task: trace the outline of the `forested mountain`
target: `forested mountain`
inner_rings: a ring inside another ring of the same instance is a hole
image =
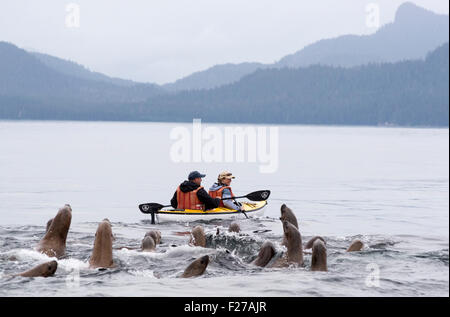
[[[4,77],[5,63],[0,64],[0,118],[17,119],[123,120],[164,121],[190,121],[196,117],[211,122],[288,123],[316,124],[375,125],[387,124],[415,126],[449,126],[449,48],[447,43],[428,55],[426,59],[394,63],[372,64],[350,68],[323,66],[318,65],[295,69],[289,68],[259,70],[243,78],[238,82],[210,90],[186,91],[174,94],[156,95],[144,102],[126,98],[123,94],[112,100],[101,96],[100,88],[80,85],[79,79],[66,79],[45,69],[38,68],[25,54],[13,60],[18,64],[11,67],[22,81],[24,86],[7,88],[10,80]],[[68,99],[61,90],[73,95],[72,85],[76,85],[79,92],[91,96],[84,101],[74,97]],[[38,88],[29,90],[34,93],[24,95],[22,89],[40,80]],[[0,48],[0,60],[4,60],[3,54]],[[26,71],[30,68],[35,70],[30,73]],[[51,78],[47,82],[40,78]],[[10,94],[13,88],[17,94]],[[43,98],[43,90],[48,96]]]
[[[175,95],[152,98],[141,111],[140,118],[146,120],[159,120],[184,121],[193,118],[201,118],[206,121],[227,122],[301,123],[306,124],[407,125],[448,126],[449,118],[449,47],[447,43],[428,55],[427,60],[408,61],[395,63],[373,64],[351,68],[320,66],[312,66],[296,69],[289,68],[260,70],[245,77],[239,82],[211,90],[203,91],[183,92]]]
[[[74,77],[82,79],[97,81],[102,82],[109,83],[121,86],[133,86],[141,83],[138,83],[130,80],[126,80],[118,78],[113,78],[97,72],[91,71],[85,67],[75,62],[69,61],[43,53],[31,52],[40,62],[58,72]]]
[[[71,76],[47,66],[32,54],[9,43],[0,42],[0,118],[21,118],[23,113],[30,115],[30,118],[40,117],[44,118],[49,115],[70,112],[72,107],[83,107],[95,111],[98,104],[124,103],[144,101],[148,98],[162,92],[161,88],[155,85],[139,84],[126,86],[113,84],[103,81],[85,79],[75,76]],[[30,110],[24,112],[20,110],[22,106]]]
[[[411,3],[404,3],[397,10],[394,22],[383,26],[373,34],[361,36],[355,35],[346,35],[319,41],[307,46],[295,53],[282,58],[279,62],[272,64],[249,63],[216,65],[204,71],[198,72],[178,80],[174,83],[166,86],[173,91],[210,88],[234,82],[258,69],[269,68],[279,68],[288,67],[295,68],[318,64],[322,65],[352,67],[377,62],[395,62],[405,60],[424,58],[428,52],[447,42],[449,38],[449,16],[436,14]]]
[[[240,80],[242,77],[255,71],[266,67],[266,65],[259,63],[247,63],[233,64],[216,65],[204,71],[196,72],[184,78],[180,79],[173,83],[163,85],[163,87],[169,91],[193,90],[208,89],[219,87]]]

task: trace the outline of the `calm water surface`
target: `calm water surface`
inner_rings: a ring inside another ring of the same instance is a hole
[[[168,137],[172,128],[180,126],[191,128],[189,124],[72,122],[20,122],[0,121],[0,296],[122,296],[186,296],[194,289],[199,296],[449,296],[449,136],[448,129],[288,126],[279,126],[279,169],[273,174],[260,174],[259,163],[173,163],[169,154],[173,141]],[[208,174],[203,183],[209,187],[222,169],[231,170],[237,177],[232,184],[235,194],[243,194],[260,189],[272,189],[272,195],[262,217],[255,219],[238,219],[242,229],[241,235],[225,233],[229,221],[211,221],[202,223],[208,235],[207,249],[187,246],[189,237],[175,235],[179,231],[189,231],[196,223],[164,223],[151,225],[147,216],[138,212],[137,203],[154,201],[166,204],[177,186],[193,168]],[[296,212],[304,242],[313,235],[322,235],[327,241],[329,271],[325,273],[309,272],[310,255],[306,255],[305,268],[261,269],[250,265],[264,240],[272,240],[281,252],[282,227],[278,218],[281,203],[285,203]],[[67,242],[67,257],[58,261],[58,270],[53,278],[14,278],[10,276],[50,259],[32,249],[44,234],[46,223],[64,203],[71,203],[73,216]],[[111,220],[116,238],[114,256],[117,268],[100,272],[88,269],[88,262],[98,222],[107,217]],[[204,276],[189,280],[177,278],[192,259],[205,254],[209,254],[212,260]],[[162,232],[162,243],[155,253],[146,254],[120,247],[138,248],[145,232],[154,227]],[[355,237],[363,240],[366,246],[362,252],[348,254],[344,251]],[[373,286],[373,281],[374,267],[379,270],[378,286]],[[224,232],[219,236],[214,236],[217,228]],[[223,129],[225,125],[207,125]]]

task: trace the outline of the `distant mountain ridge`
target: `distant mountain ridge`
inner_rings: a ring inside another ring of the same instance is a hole
[[[85,67],[75,62],[69,61],[56,57],[46,54],[35,52],[29,52],[33,55],[40,61],[47,66],[54,70],[64,74],[82,79],[90,80],[109,83],[121,86],[133,86],[141,83],[123,79],[110,77],[100,73],[91,71]]]
[[[297,68],[317,64],[335,66],[352,67],[370,63],[393,62],[424,58],[428,52],[449,41],[449,15],[440,15],[419,7],[411,3],[404,3],[397,10],[394,22],[382,26],[375,34],[364,36],[346,35],[331,39],[327,39],[316,42],[293,54],[286,56],[276,63],[276,67],[290,67]]]
[[[314,65],[302,68],[273,68],[258,70],[235,83],[208,90],[185,91],[168,94],[155,94],[145,101],[130,98],[128,87],[113,86],[115,95],[110,91],[110,84],[86,81],[59,74],[37,67],[32,59],[23,52],[5,64],[0,62],[0,118],[7,119],[99,120],[145,121],[177,121],[188,122],[197,117],[207,122],[302,124],[388,125],[422,126],[449,126],[449,47],[447,43],[428,55],[426,59],[393,63],[373,64],[349,68]],[[23,78],[30,66],[34,66],[23,83],[16,80]],[[0,44],[0,61],[4,60],[5,55]],[[11,70],[15,70],[16,79],[11,80],[12,74]],[[9,75],[4,78],[5,69]],[[27,87],[34,84],[38,87]]]
[[[426,53],[449,41],[449,16],[437,14],[410,3],[404,3],[397,10],[394,22],[382,26],[376,33],[369,35],[345,35],[330,39],[321,40],[305,47],[297,52],[284,57],[274,64],[251,63],[251,67],[246,63],[217,65],[204,71],[198,72],[178,80],[174,83],[166,85],[172,91],[208,89],[235,82],[258,69],[288,67],[293,68],[304,67],[317,64],[332,66],[352,67],[370,63],[393,62],[405,60],[425,58]]]
[[[186,121],[190,118],[200,118],[208,122],[242,122],[265,123],[362,125],[449,126],[449,45],[447,43],[427,55],[425,60],[406,61],[394,63],[371,64],[349,68],[314,65],[303,68],[274,68],[259,70],[243,78],[238,82],[209,90],[186,91],[173,95],[163,95],[151,98],[143,108],[139,118],[160,121]]]
[[[120,86],[148,85],[148,88],[160,88],[160,93],[167,92],[177,92],[185,90],[192,90],[211,89],[235,82],[259,69],[288,67],[293,68],[304,67],[317,64],[322,65],[350,67],[372,63],[393,62],[424,58],[428,52],[449,41],[449,16],[435,13],[407,2],[399,6],[393,22],[385,25],[372,35],[345,35],[330,39],[321,40],[309,45],[294,53],[281,58],[278,62],[271,64],[266,64],[250,62],[235,64],[231,63],[216,65],[205,70],[195,72],[172,83],[161,85],[137,83],[133,81],[110,77],[100,73],[91,71],[83,66],[76,63],[42,53],[30,52],[44,64],[55,71],[77,78],[113,84]]]
[[[109,79],[92,79],[87,76],[81,76],[50,67],[34,54],[32,54],[9,43],[4,42],[0,42],[0,95],[16,96],[46,100],[50,98],[54,100],[66,100],[93,103],[91,104],[106,102],[134,102],[143,101],[152,96],[163,92],[157,85],[135,83],[134,85],[119,85],[111,83]],[[68,65],[75,64],[61,60],[61,65],[67,66]]]
[[[385,26],[371,36],[345,36],[330,40],[320,41],[300,51],[298,57],[292,56],[288,65],[280,66],[282,61],[269,65],[250,63],[219,65],[163,87],[114,78],[92,71],[76,63],[44,54],[25,51],[10,43],[0,42],[0,119],[114,120],[131,121],[191,121],[193,117],[215,122],[230,122],[379,125],[384,124],[405,125],[448,126],[448,16],[440,16],[406,3],[397,11],[396,22]],[[357,64],[329,65],[317,62],[307,66],[295,67],[288,66],[305,60],[306,55],[321,57],[319,53],[313,55],[314,50],[333,52],[335,63],[350,59]],[[387,63],[379,52],[397,45],[403,45],[406,51],[396,55],[397,61]],[[443,33],[446,38],[445,44],[431,49],[425,60],[425,46],[431,46],[441,39]],[[360,44],[374,39],[384,49],[364,52],[365,44],[370,48],[374,43]],[[345,55],[346,49],[353,45],[363,45],[355,56]],[[431,21],[413,28],[405,28],[404,24]],[[412,52],[421,56],[404,61],[404,55]],[[363,65],[359,65],[366,57],[365,53],[373,54]],[[337,56],[343,56],[341,61]]]
[[[266,67],[266,65],[259,63],[246,63],[234,64],[228,63],[230,64],[217,65],[203,71],[196,72],[184,78],[178,80],[173,83],[163,85],[164,88],[171,92],[176,91],[189,90],[210,89],[222,86],[240,80],[242,77],[255,71]]]

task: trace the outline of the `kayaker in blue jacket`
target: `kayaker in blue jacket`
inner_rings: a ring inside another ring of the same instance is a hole
[[[209,191],[209,195],[213,198],[228,198],[235,197],[232,191],[230,186],[231,182],[235,177],[229,171],[225,171],[220,173],[218,177],[218,181],[212,185]],[[224,207],[235,210],[244,210],[244,207],[231,198],[226,200],[220,200],[220,207]]]

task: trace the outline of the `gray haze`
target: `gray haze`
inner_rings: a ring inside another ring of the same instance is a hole
[[[144,82],[166,83],[217,64],[248,62],[273,63],[288,54],[296,52],[305,46],[321,39],[334,37],[345,34],[371,34],[378,29],[366,25],[366,4],[377,3],[380,9],[380,25],[393,21],[397,7],[405,0],[392,0],[372,1],[348,0],[342,1],[324,0],[315,2],[261,0],[243,1],[234,0],[158,1],[134,0],[131,5],[119,0],[73,0],[80,8],[80,28],[68,28],[65,24],[67,15],[66,6],[72,1],[48,0],[19,0],[0,3],[0,41],[8,41],[21,47],[75,61],[99,72],[112,76]],[[449,14],[449,2],[444,0],[416,0],[411,2],[435,12]]]

